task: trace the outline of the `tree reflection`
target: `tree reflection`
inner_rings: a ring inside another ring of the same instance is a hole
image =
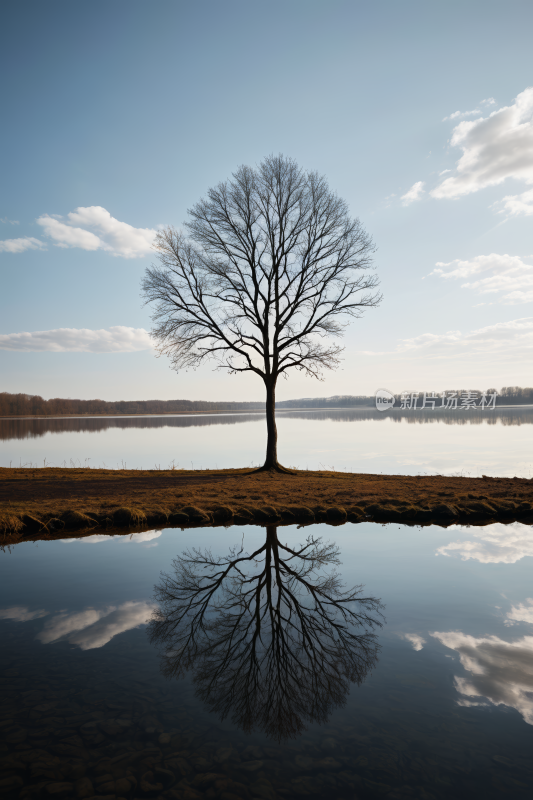
[[[311,535],[304,543],[293,548],[279,542],[276,525],[266,527],[266,542],[251,555],[236,547],[223,557],[214,556],[211,551],[192,549],[173,561],[174,574],[163,574],[155,590],[155,598],[160,604],[149,626],[150,639],[160,647],[162,671],[167,678],[180,677],[192,670],[197,696],[222,719],[228,718],[248,732],[257,727],[277,741],[299,735],[309,722],[325,722],[333,709],[345,704],[350,683],[361,684],[376,662],[379,648],[374,628],[382,625],[381,603],[377,598],[363,597],[361,585],[346,590],[335,568],[339,563],[338,547]]]

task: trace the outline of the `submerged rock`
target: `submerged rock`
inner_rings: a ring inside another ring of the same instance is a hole
[[[73,783],[61,782],[55,783],[50,783],[45,786],[45,793],[51,796],[55,797],[59,797],[65,795],[72,795],[74,788]]]
[[[93,796],[95,792],[91,780],[87,777],[83,777],[76,781],[75,785],[75,790],[76,796],[82,800],[85,798],[89,798]]]
[[[13,775],[8,777],[0,779],[0,792],[11,792],[15,791],[23,786],[24,782],[18,775]]]
[[[164,788],[162,783],[156,782],[156,780],[153,771],[145,772],[141,778],[139,783],[139,787],[142,794],[149,795],[156,795],[161,793]]]

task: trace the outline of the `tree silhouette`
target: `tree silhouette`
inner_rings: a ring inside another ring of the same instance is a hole
[[[267,449],[264,470],[287,471],[278,463],[275,400],[277,380],[293,368],[320,379],[324,370],[338,367],[342,347],[330,340],[341,335],[350,318],[360,317],[364,309],[378,305],[382,297],[374,291],[378,278],[364,271],[371,267],[374,244],[358,220],[350,217],[347,204],[330,190],[325,178],[314,172],[304,172],[293,160],[280,155],[267,157],[256,169],[242,165],[229,180],[209,190],[208,197],[189,209],[188,238],[171,226],[159,232],[155,242],[160,264],[147,270],[142,284],[145,301],[155,303],[153,336],[160,354],[167,354],[175,370],[194,368],[211,358],[230,373],[251,372],[262,378],[266,391]]]
[[[304,543],[293,548],[279,542],[276,525],[267,526],[265,543],[252,554],[235,547],[224,557],[215,556],[208,550],[192,549],[173,561],[174,575],[164,574],[155,589],[155,598],[160,605],[149,625],[149,638],[160,648],[162,673],[168,678],[181,677],[192,671],[197,696],[222,719],[228,718],[248,732],[257,727],[277,741],[298,736],[310,721],[325,723],[333,709],[344,705],[351,683],[361,684],[377,660],[379,645],[373,629],[382,625],[381,603],[375,598],[361,596],[361,585],[345,590],[337,571],[326,569],[339,563],[337,546],[310,535]]]

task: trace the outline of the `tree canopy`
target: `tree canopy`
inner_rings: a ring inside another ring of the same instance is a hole
[[[159,353],[168,355],[175,370],[194,368],[211,359],[218,367],[234,373],[252,372],[262,379],[266,388],[266,410],[268,435],[266,469],[278,468],[275,417],[275,391],[278,378],[293,368],[319,379],[325,370],[337,367],[343,348],[338,341],[350,319],[359,317],[366,308],[377,306],[382,297],[376,290],[378,279],[370,270],[375,246],[358,219],[350,217],[347,203],[331,191],[324,176],[302,170],[295,161],[282,155],[265,158],[257,168],[242,165],[230,179],[209,190],[207,197],[189,209],[185,232],[169,227],[159,232],[155,243],[159,263],[147,270],[143,283],[145,300],[154,304],[154,337]]]

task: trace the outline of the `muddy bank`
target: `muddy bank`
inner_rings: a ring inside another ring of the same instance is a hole
[[[334,523],[370,521],[410,524],[486,524],[496,521],[533,523],[533,480],[510,478],[380,475],[318,471],[297,471],[292,475],[253,473],[248,470],[160,471],[44,468],[40,469],[0,469],[0,543],[12,543],[26,539],[58,538],[66,534],[85,535],[94,531],[140,530],[156,526],[177,526],[186,527],[210,525],[329,522]]]

